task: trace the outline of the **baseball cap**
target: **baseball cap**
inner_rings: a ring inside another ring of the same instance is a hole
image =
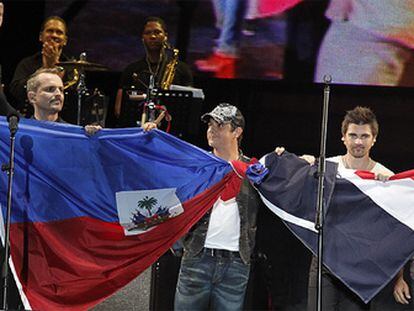
[[[225,123],[232,123],[234,126],[244,128],[245,124],[245,120],[242,114],[239,109],[235,106],[231,105],[228,103],[221,103],[210,112],[202,115],[201,120],[206,123],[212,118],[220,124]]]

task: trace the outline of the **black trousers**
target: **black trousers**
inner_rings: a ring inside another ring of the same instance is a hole
[[[323,268],[322,275],[322,310],[327,311],[349,311],[370,310],[369,304],[364,304],[361,299],[352,292],[339,280],[332,276],[327,269]],[[317,277],[317,259],[314,255],[312,259],[309,273],[308,296],[308,311],[316,311]]]

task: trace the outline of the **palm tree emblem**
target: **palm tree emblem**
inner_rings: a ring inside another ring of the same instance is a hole
[[[152,197],[145,196],[145,197],[138,201],[137,204],[138,208],[143,208],[147,210],[149,214],[149,216],[152,216],[152,209],[157,203],[158,202],[156,198]]]

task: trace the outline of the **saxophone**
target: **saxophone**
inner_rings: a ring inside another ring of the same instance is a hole
[[[164,72],[161,81],[160,85],[162,90],[168,90],[170,87],[173,81],[175,75],[176,69],[178,62],[178,58],[179,50],[173,47],[167,43],[165,43],[166,48],[170,50],[172,50],[172,57],[170,61],[166,64]]]
[[[80,77],[79,72],[75,67],[73,70],[73,76],[71,80],[64,82],[64,90],[68,89],[69,88],[78,83]]]

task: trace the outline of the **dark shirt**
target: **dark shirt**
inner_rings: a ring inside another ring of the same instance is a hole
[[[28,107],[27,103],[26,85],[27,81],[32,74],[37,70],[43,66],[42,59],[42,54],[39,52],[31,56],[25,58],[21,60],[17,66],[11,83],[10,84],[10,92],[13,97],[13,106],[17,109],[21,110]],[[63,61],[69,60],[66,56],[62,54],[61,59]]]
[[[0,90],[0,115],[6,116],[13,113],[17,113],[15,109],[9,104],[2,90]]]
[[[123,127],[131,127],[136,126],[141,117],[142,111],[142,102],[129,101],[127,91],[133,89],[141,93],[147,93],[150,77],[152,73],[156,73],[154,81],[155,87],[159,87],[163,75],[165,64],[161,63],[158,67],[158,64],[148,64],[145,58],[143,58],[127,66],[121,76],[119,87],[123,92],[121,108],[121,113],[119,121],[119,125]],[[173,81],[173,84],[187,86],[191,86],[193,82],[192,74],[187,64],[183,62],[179,61],[177,65]]]
[[[66,124],[67,122],[64,120],[59,116],[57,120],[55,121],[46,121],[49,122],[53,122]],[[31,119],[42,122],[44,122],[44,120],[38,120],[33,116],[32,115]]]
[[[38,69],[42,66],[42,56],[40,52],[25,58],[20,61],[16,68],[12,81],[10,85],[10,92],[14,99],[14,104],[15,108],[19,109],[23,109],[27,98],[26,91],[26,84],[29,77]]]
[[[144,58],[131,64],[126,67],[121,76],[120,83],[120,88],[125,89],[129,89],[133,87],[138,90],[146,91],[148,87],[151,74],[151,71],[158,74],[155,77],[155,83],[158,87],[163,74],[163,66],[161,63],[157,71],[157,64],[150,64],[151,68],[150,71],[149,66],[145,58]],[[187,64],[179,61],[177,65],[175,75],[173,80],[173,84],[181,85],[186,86],[191,86],[193,82],[192,74]],[[134,73],[136,75],[134,78]]]

